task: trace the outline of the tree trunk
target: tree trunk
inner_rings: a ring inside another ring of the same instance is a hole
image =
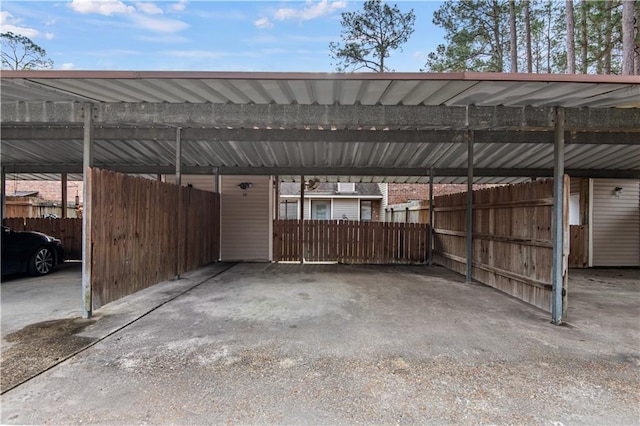
[[[528,74],[533,72],[532,57],[532,42],[531,35],[530,12],[530,8],[529,1],[525,0],[524,3],[525,28],[526,38],[526,47],[527,69]]]
[[[612,12],[613,4],[612,0],[606,0],[605,5],[605,32],[604,47],[605,51],[604,64],[604,74],[611,74],[611,65],[612,43],[612,31],[613,31],[611,23]]]
[[[635,75],[640,75],[640,4],[635,3],[635,29],[634,27],[635,35],[635,49],[634,53],[635,61]]]
[[[516,73],[518,72],[517,53],[517,42],[516,23],[516,19],[515,0],[509,0],[510,20],[510,64],[511,72]]]
[[[496,72],[504,72],[504,63],[503,50],[500,25],[500,17],[501,15],[500,6],[497,0],[493,0],[493,32],[495,48],[494,49],[494,57],[496,65]]]
[[[567,72],[570,74],[575,74],[575,53],[574,30],[574,19],[573,4],[573,0],[566,0],[566,11],[567,43]]]
[[[632,75],[634,72],[634,49],[635,45],[634,40],[634,0],[624,0],[623,3],[622,19],[623,19],[622,25],[623,39],[623,50],[622,73],[624,75]]]
[[[581,15],[581,44],[580,48],[581,52],[581,74],[587,74],[588,70],[588,40],[587,27],[588,5],[586,0],[582,0],[581,5],[582,14]]]

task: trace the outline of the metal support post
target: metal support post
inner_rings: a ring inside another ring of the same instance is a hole
[[[1,167],[0,172],[0,189],[1,195],[0,218],[2,221],[3,226],[4,224],[4,220],[6,217],[6,174],[5,167]]]
[[[429,226],[428,245],[429,249],[428,260],[429,265],[433,265],[434,236],[434,198],[433,189],[434,171],[432,167],[429,171]]]
[[[176,130],[176,154],[175,177],[175,181],[176,185],[181,185],[182,165],[182,161],[181,157],[182,149],[181,134],[182,128],[179,126]]]
[[[182,168],[182,157],[181,159],[182,147],[181,135],[182,127],[176,128],[175,151],[176,158],[175,163],[175,184],[177,185],[178,197],[177,228],[177,235],[180,236],[183,223],[183,216],[182,212],[183,208],[183,196],[180,186],[181,186]],[[177,242],[178,246],[176,261],[175,279],[179,281],[180,277],[180,237]],[[183,245],[187,242],[183,241]]]
[[[83,301],[82,312],[83,318],[91,318],[93,306],[92,295],[92,212],[91,168],[93,167],[94,155],[93,118],[93,104],[89,103],[84,103],[83,157],[83,195],[82,228],[83,241],[82,252],[82,297]]]
[[[300,225],[299,250],[299,254],[300,262],[302,265],[304,262],[304,236],[305,232],[304,223],[304,200],[305,184],[305,180],[304,175],[301,175],[300,198],[300,216],[301,220]]]
[[[563,228],[564,204],[563,199],[564,195],[564,129],[565,113],[563,108],[556,107],[554,111],[554,165],[553,200],[552,238],[553,252],[552,279],[552,322],[559,325],[562,321],[563,259],[563,248],[564,244],[563,237],[564,232]]]
[[[469,130],[466,135],[468,152],[467,188],[467,218],[466,257],[466,282],[472,282],[473,245],[473,171],[473,158],[474,154],[473,149],[473,131]]]

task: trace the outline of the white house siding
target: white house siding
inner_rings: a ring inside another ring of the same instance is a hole
[[[221,176],[221,260],[226,261],[270,261],[271,227],[271,179],[267,176]],[[242,182],[252,182],[252,187],[245,190],[240,189],[237,185]]]
[[[640,266],[640,180],[594,179],[592,197],[593,203],[592,212],[593,266]],[[622,193],[617,196],[613,193],[616,187],[623,188]]]
[[[379,183],[378,185],[383,197],[381,202],[380,204],[379,221],[384,222],[386,221],[386,209],[388,205],[388,184],[386,183]]]
[[[333,201],[333,212],[332,219],[338,220],[343,219],[344,214],[350,220],[359,220],[359,199],[343,199],[335,198]]]
[[[311,200],[305,198],[304,203],[304,218],[305,220],[309,220],[310,218],[311,204]]]

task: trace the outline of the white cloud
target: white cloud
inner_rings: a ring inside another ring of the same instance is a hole
[[[73,67],[75,67],[73,63],[63,63],[60,68],[62,70],[70,70],[75,68]]]
[[[0,11],[0,25],[2,28],[2,32],[11,32],[15,34],[24,36],[29,38],[33,38],[37,37],[40,33],[39,31],[33,28],[22,26],[20,26],[21,20],[13,17],[9,12],[5,11]]]
[[[54,34],[50,32],[46,32],[48,33],[45,33],[44,37],[48,40],[52,40],[54,38]]]
[[[304,7],[295,9],[293,8],[282,8],[277,10],[274,16],[275,19],[280,21],[291,20],[296,20],[303,21],[315,19],[335,12],[346,7],[347,5],[345,1],[336,1],[330,2],[327,0],[323,0],[319,2],[314,2],[308,0]]]
[[[266,16],[255,21],[254,20],[254,24],[257,28],[262,29],[272,28],[273,24]]]
[[[136,12],[134,6],[129,6],[118,0],[72,0],[69,6],[78,13],[85,14],[97,13],[103,15],[109,16],[113,14],[123,14]]]
[[[158,6],[153,3],[149,2],[138,2],[140,3],[136,3],[136,8],[140,11],[147,14],[161,14],[164,12]]]
[[[51,26],[55,24],[56,22],[56,20],[52,18],[53,19],[50,19],[45,22],[45,26]]]
[[[182,21],[168,18],[154,18],[138,14],[134,14],[132,18],[136,25],[141,28],[160,33],[175,33],[188,28],[188,24]]]
[[[170,6],[170,9],[174,11],[179,12],[184,11],[188,2],[185,0],[181,0],[177,3],[175,3]]]

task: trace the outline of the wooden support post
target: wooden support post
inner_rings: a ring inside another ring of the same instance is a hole
[[[91,176],[94,158],[93,151],[94,147],[93,130],[93,104],[89,103],[84,103],[83,158],[83,195],[82,228],[83,241],[82,250],[82,297],[83,301],[82,312],[83,318],[91,318],[93,309],[92,290],[92,211],[91,203],[92,199],[92,181]]]
[[[214,167],[214,191],[215,193],[219,193],[219,169],[218,167]]]
[[[300,216],[301,220],[300,224],[299,247],[299,259],[301,264],[304,263],[304,236],[305,232],[304,221],[304,200],[305,184],[305,180],[304,175],[301,176],[300,203]]]
[[[433,264],[434,237],[434,198],[433,189],[434,171],[432,167],[429,172],[429,227],[428,244],[429,248],[428,261],[429,265]]]
[[[67,173],[62,173],[61,176],[61,194],[62,212],[61,217],[63,218],[67,218],[67,205],[68,201],[67,178]]]
[[[280,185],[279,176],[274,176],[274,191],[275,205],[273,217],[275,220],[279,220],[280,198]]]
[[[473,166],[473,158],[474,154],[473,149],[473,131],[469,130],[466,135],[468,152],[467,196],[467,226],[466,249],[466,281],[471,283],[472,279],[473,248]]]
[[[555,106],[554,115],[554,176],[553,199],[552,239],[553,249],[552,276],[552,322],[559,325],[562,321],[563,277],[563,252],[564,242],[563,240],[564,232],[563,228],[564,204],[564,128],[565,114],[564,109]]]

